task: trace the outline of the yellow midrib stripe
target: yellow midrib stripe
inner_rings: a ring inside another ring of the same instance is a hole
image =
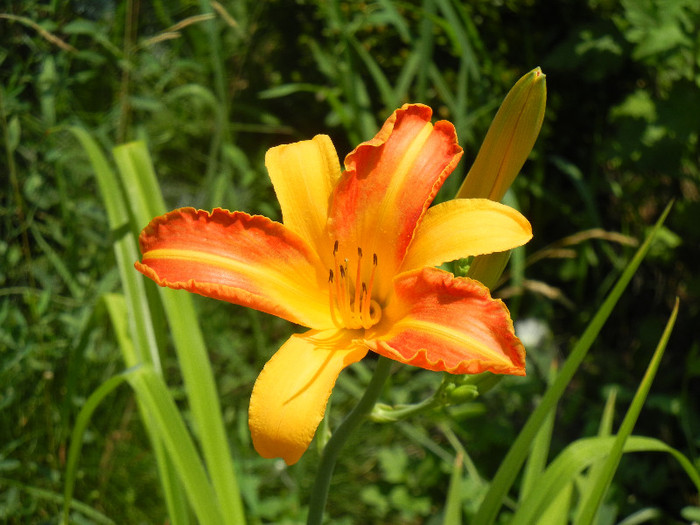
[[[406,150],[399,164],[396,166],[394,174],[395,180],[403,181],[409,171],[422,151],[422,148],[429,138],[433,130],[433,125],[428,121],[422,129],[411,142],[410,146]],[[396,184],[388,186],[384,202],[391,205],[382,210],[382,216],[387,212],[396,213],[396,209],[392,206],[397,200],[397,194],[401,191],[405,191],[406,187],[402,184]],[[383,224],[381,217],[379,224]]]
[[[466,334],[437,323],[415,319],[398,321],[392,328],[389,338],[393,334],[397,335],[402,331],[408,329],[426,332],[441,338],[457,343],[461,345],[468,346],[472,349],[476,349],[476,353],[483,355],[489,359],[502,362],[511,365],[510,361],[504,355],[497,352],[477,340],[467,337]]]
[[[303,290],[304,286],[296,285],[293,280],[280,278],[283,274],[272,272],[264,266],[256,267],[249,263],[241,262],[231,258],[211,253],[199,251],[182,249],[156,249],[146,252],[143,256],[144,262],[150,259],[158,259],[181,260],[204,264],[249,277],[255,280],[265,281],[270,287],[297,293]]]

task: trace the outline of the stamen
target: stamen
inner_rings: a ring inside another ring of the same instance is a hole
[[[328,283],[329,281],[329,305],[331,316],[333,323],[337,328],[341,328],[342,324],[338,320],[335,312],[336,308],[336,304],[337,294],[333,293],[334,291],[334,271],[330,269]]]
[[[378,263],[378,258],[375,252],[373,255],[373,265],[369,281],[367,288],[369,291],[365,296],[364,300],[361,306],[361,317],[364,319],[371,320],[371,314],[370,310],[371,302],[371,292],[375,275],[376,270]]]
[[[351,277],[348,258],[342,259],[342,264],[339,260],[339,243],[336,239],[333,248],[333,269],[329,270],[329,306],[333,323],[339,328],[358,329],[362,328],[367,329],[376,324],[381,317],[381,306],[372,299],[372,288],[378,263],[377,254],[373,254],[371,271],[368,284],[362,280],[362,271],[363,253],[361,247],[357,248],[357,260],[353,282]]]
[[[349,327],[352,325],[352,316],[350,306],[348,303],[348,288],[346,266],[339,266],[340,277],[339,282],[341,289],[339,295],[338,305],[345,325]]]
[[[360,305],[360,293],[361,289],[359,285],[361,281],[361,270],[362,254],[362,250],[359,246],[357,249],[358,255],[355,283],[355,289],[353,306],[359,312],[361,312]]]

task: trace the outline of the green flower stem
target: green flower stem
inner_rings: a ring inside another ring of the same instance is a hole
[[[368,415],[382,391],[384,384],[390,373],[392,361],[386,357],[379,356],[374,373],[363,396],[355,407],[332,435],[323,452],[311,495],[307,525],[321,525],[328,494],[331,479],[336,462],[342,448],[350,435]]]
[[[373,421],[380,422],[395,422],[435,408],[447,405],[437,393],[419,403],[409,405],[393,406],[382,404],[377,404],[371,412],[370,417]]]

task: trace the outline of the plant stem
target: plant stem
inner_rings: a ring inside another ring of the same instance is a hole
[[[384,384],[390,373],[392,363],[390,359],[380,356],[373,375],[362,398],[330,438],[324,450],[316,477],[311,495],[307,525],[321,525],[328,494],[330,482],[337,459],[342,448],[350,435],[360,424],[371,410],[382,391]]]

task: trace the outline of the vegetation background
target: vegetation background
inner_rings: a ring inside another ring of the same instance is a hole
[[[90,163],[65,125],[84,125],[106,149],[133,139],[147,142],[168,206],[222,207],[280,217],[262,159],[268,147],[328,133],[342,158],[403,102],[423,102],[456,124],[466,156],[439,197],[448,199],[455,193],[505,93],[520,76],[539,64],[547,75],[548,107],[542,134],[509,199],[532,221],[535,240],[513,255],[511,270],[497,294],[506,299],[531,358],[527,379],[508,379],[482,399],[392,424],[367,423],[345,450],[331,488],[329,515],[333,523],[438,523],[458,443],[464,446],[474,464],[464,510],[469,513],[544,388],[550,363],[561,360],[597,309],[644,234],[670,200],[676,201],[666,225],[559,406],[552,452],[583,436],[595,435],[609,390],[616,389],[622,413],[640,380],[677,295],[681,303],[678,323],[635,433],[655,437],[684,452],[700,469],[700,272],[700,4],[695,0],[477,0],[369,1],[313,0],[43,1],[3,2],[0,11],[0,123],[4,145],[0,161],[0,521],[11,523],[58,523],[68,437],[86,396],[124,367],[100,297],[120,287],[107,222]],[[257,457],[250,444],[246,424],[247,403],[257,372],[294,327],[283,321],[224,303],[196,298],[217,381],[250,522],[297,523],[302,518],[318,458],[313,449],[294,467]],[[91,422],[79,467],[76,498],[118,523],[164,523],[165,514],[152,454],[138,418],[132,391],[124,387],[105,400]],[[626,455],[607,497],[607,524],[643,509],[654,508],[657,523],[683,523],[681,508],[700,503],[681,468],[665,454]],[[389,403],[418,402],[436,389],[440,376],[404,366],[395,373],[384,396]],[[359,366],[341,376],[334,398],[330,421],[337,422],[354,402],[370,368]],[[181,386],[176,366],[165,371],[176,397]]]

